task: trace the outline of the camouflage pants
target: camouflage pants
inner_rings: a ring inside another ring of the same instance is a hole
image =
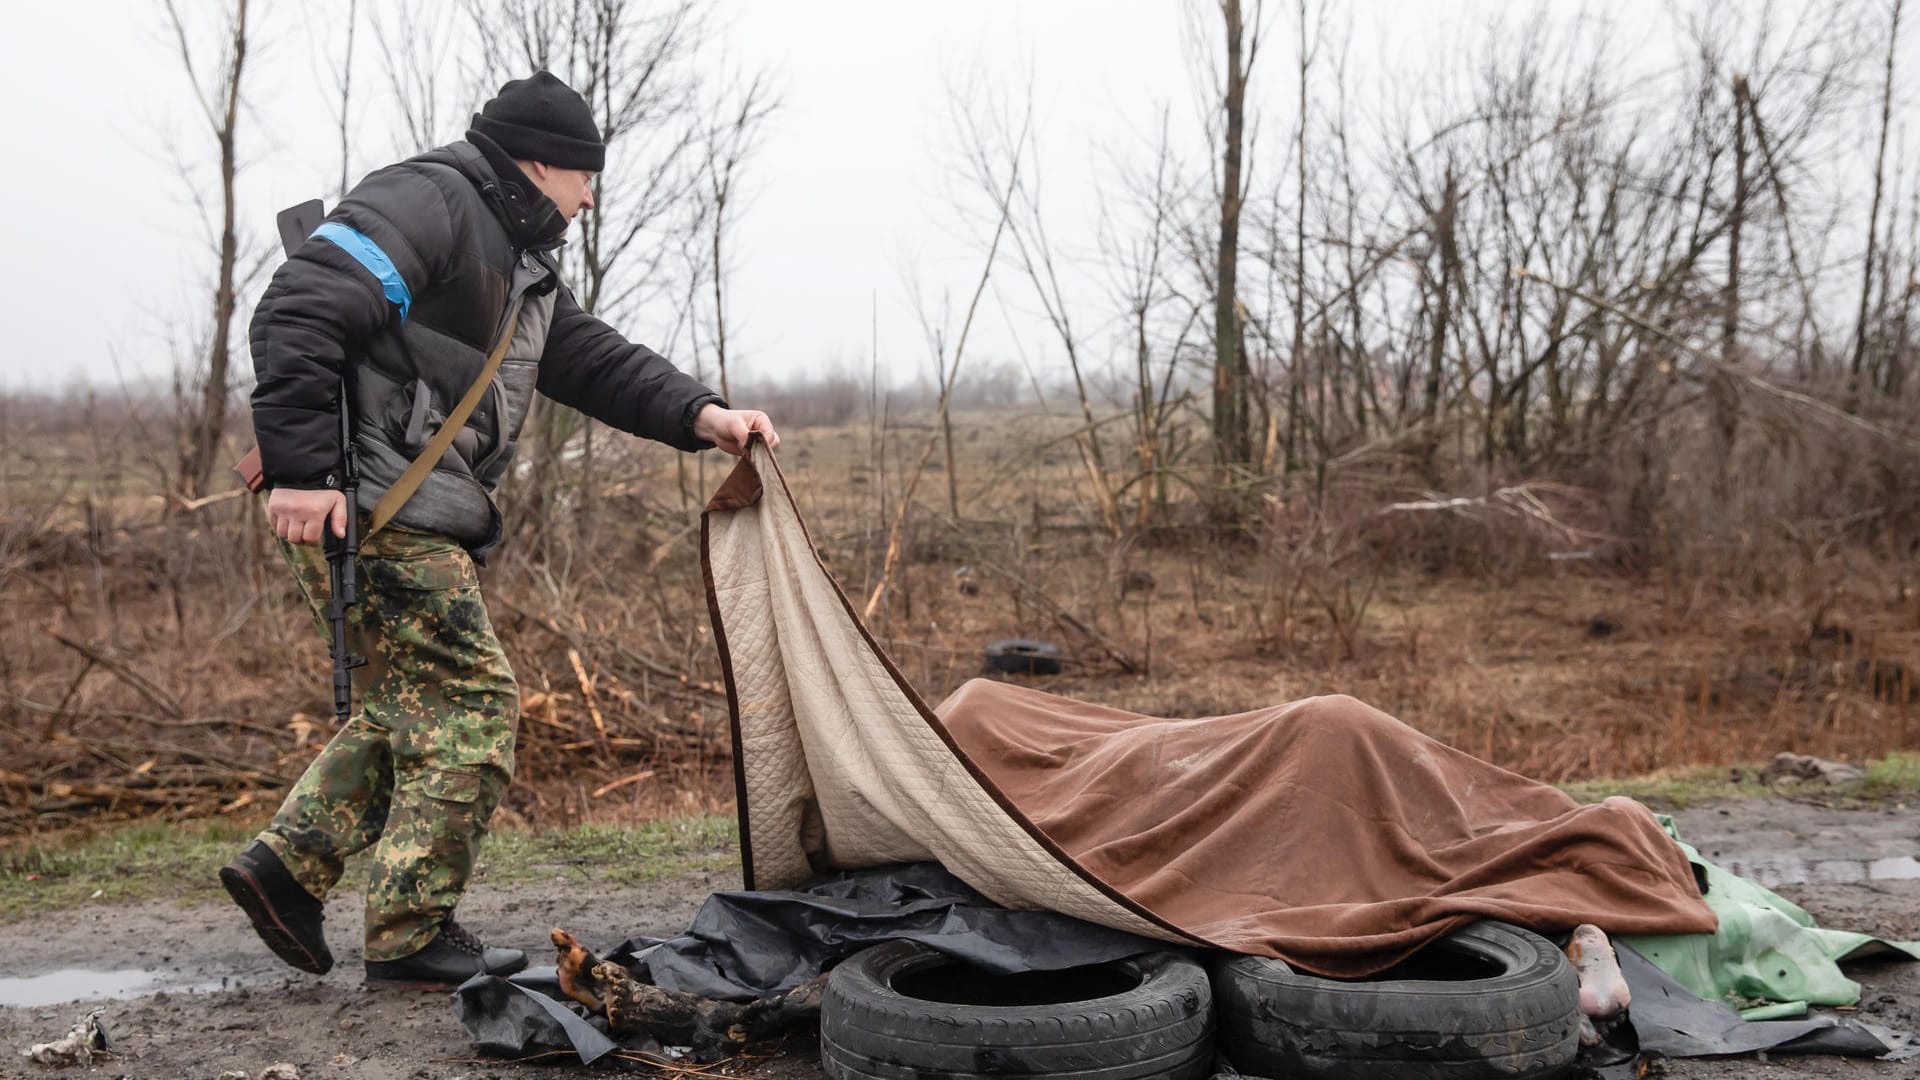
[[[369,659],[355,679],[360,709],[307,768],[262,836],[305,889],[322,900],[340,879],[345,857],[372,846],[366,901],[366,959],[380,962],[410,955],[430,942],[463,893],[491,815],[511,778],[518,711],[517,686],[484,607],[473,560],[457,543],[443,536],[388,528],[365,543],[358,564],[358,602],[351,612],[348,637],[353,651]],[[325,635],[329,567],[319,548],[279,544]]]

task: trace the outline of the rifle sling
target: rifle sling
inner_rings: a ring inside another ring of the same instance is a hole
[[[504,332],[478,376],[421,453],[411,462],[400,477],[380,498],[373,509],[371,524],[365,537],[371,537],[382,529],[417,490],[426,477],[440,460],[488,390],[514,337],[521,306],[516,305],[509,317]]]

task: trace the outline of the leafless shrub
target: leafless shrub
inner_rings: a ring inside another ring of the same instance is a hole
[[[257,256],[248,270],[236,220],[237,141],[249,44],[249,0],[234,0],[231,10],[222,4],[222,42],[212,63],[193,46],[187,24],[171,0],[164,6],[177,43],[178,56],[192,87],[206,130],[214,142],[219,204],[213,208],[200,188],[201,181],[182,166],[183,177],[197,204],[210,220],[206,224],[215,259],[209,320],[195,359],[183,365],[177,376],[176,392],[180,400],[181,445],[177,467],[178,491],[187,500],[207,494],[226,433],[231,386],[232,334],[239,292],[264,263]]]

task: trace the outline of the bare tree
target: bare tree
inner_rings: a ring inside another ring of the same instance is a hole
[[[655,276],[669,262],[665,246],[645,242],[680,227],[695,210],[688,197],[697,185],[703,119],[699,105],[704,81],[694,61],[708,34],[703,0],[463,0],[482,55],[480,68],[492,83],[540,69],[551,70],[586,98],[608,149],[608,166],[594,180],[595,210],[582,217],[568,267],[582,306],[589,311],[607,314],[668,285]],[[636,266],[622,265],[635,254],[643,260]]]
[[[351,155],[349,137],[351,122],[351,97],[355,44],[358,22],[358,0],[349,0],[346,21],[346,36],[344,53],[337,71],[337,83],[339,91],[339,108],[338,117],[340,170],[337,190],[340,197],[344,197],[349,187]]]
[[[1308,281],[1307,250],[1309,81],[1315,59],[1325,35],[1327,12],[1324,0],[1311,21],[1308,0],[1299,0],[1297,7],[1297,34],[1298,114],[1296,130],[1296,175],[1293,265],[1294,269],[1292,336],[1288,362],[1287,431],[1285,445],[1287,470],[1291,470],[1297,465],[1307,359],[1307,303]],[[1321,442],[1319,457],[1325,459],[1326,405],[1337,391],[1322,378],[1315,397],[1322,411],[1315,428]],[[1271,472],[1278,441],[1277,420],[1269,414],[1264,450],[1260,456],[1262,473]],[[1325,373],[1324,363],[1318,369]]]
[[[1221,166],[1218,195],[1219,223],[1213,298],[1216,357],[1213,396],[1213,420],[1217,462],[1228,467],[1252,462],[1250,415],[1251,387],[1237,292],[1240,224],[1246,181],[1243,171],[1247,85],[1259,49],[1262,0],[1255,0],[1251,36],[1239,0],[1218,0],[1225,38],[1225,70],[1220,102],[1223,119],[1220,148]]]
[[[172,0],[166,0],[166,12],[175,34],[179,57],[194,91],[203,119],[219,150],[218,172],[221,195],[217,269],[213,286],[211,339],[203,367],[185,388],[190,402],[183,422],[185,437],[178,464],[178,483],[182,497],[192,499],[206,494],[225,431],[230,391],[231,330],[236,306],[236,268],[238,244],[235,228],[236,138],[248,45],[248,0],[236,0],[226,14],[222,46],[211,75],[204,80],[185,24]]]
[[[1174,465],[1169,427],[1176,399],[1172,391],[1179,356],[1197,312],[1190,310],[1171,344],[1164,348],[1165,368],[1155,371],[1156,321],[1162,307],[1172,299],[1165,277],[1168,247],[1180,196],[1170,140],[1168,113],[1162,111],[1150,170],[1120,170],[1128,200],[1140,219],[1138,235],[1123,235],[1124,226],[1103,213],[1099,237],[1102,260],[1110,269],[1112,294],[1125,313],[1128,351],[1132,354],[1131,402],[1136,473],[1118,487],[1116,498],[1128,488],[1135,488],[1131,530],[1137,533],[1147,530],[1166,501],[1166,476]]]
[[[1721,348],[1722,369],[1710,376],[1714,426],[1718,440],[1718,482],[1723,488],[1727,480],[1727,465],[1734,447],[1739,420],[1736,390],[1731,372],[1740,359],[1738,341],[1741,311],[1742,242],[1748,207],[1750,173],[1747,122],[1751,98],[1748,82],[1743,76],[1735,75],[1732,80],[1732,99],[1734,111],[1734,191],[1727,224],[1728,250]]]
[[[1903,0],[1893,0],[1887,37],[1887,46],[1872,200],[1867,223],[1867,246],[1862,261],[1862,283],[1850,373],[1858,394],[1867,345],[1868,323],[1868,308],[1873,279],[1885,174],[1885,159],[1894,93],[1895,64]]]
[[[1031,81],[1020,105],[1007,109],[994,99],[959,87],[949,87],[950,108],[960,133],[961,151],[975,187],[994,208],[997,241],[1003,228],[1014,255],[1065,355],[1084,426],[1072,436],[1107,531],[1118,539],[1127,528],[1115,494],[1083,360],[1086,342],[1076,327],[1055,244],[1050,238],[1042,208],[1042,178],[1037,147],[1014,145],[1014,138],[1033,139]],[[1024,158],[1025,168],[1013,167]]]
[[[965,313],[950,360],[945,366],[945,379],[939,389],[937,409],[943,416],[948,410],[974,320],[998,258],[1000,244],[1007,230],[1012,193],[1019,181],[1022,162],[1019,152],[1026,145],[1031,116],[1027,113],[1013,142],[1016,151],[1009,163],[1004,189],[997,193],[997,220],[983,262],[981,273]],[[939,440],[940,429],[935,429],[923,445],[914,469],[909,475],[901,492],[890,528],[880,574],[863,608],[862,617],[870,621],[879,610],[890,586],[893,572],[901,556],[902,533],[918,483]]]
[[[327,37],[335,20],[333,10],[300,9],[307,37],[314,42],[314,61],[324,68],[338,99],[331,104],[337,137],[338,173],[334,189],[336,199],[343,198],[351,185],[353,155],[353,85],[360,18],[358,0],[347,0],[343,48],[337,56],[321,44]]]
[[[584,96],[608,145],[608,165],[594,180],[595,207],[576,224],[575,242],[562,251],[562,268],[583,308],[609,319],[680,291],[673,274],[675,248],[665,238],[702,228],[701,167],[703,78],[694,60],[708,33],[702,0],[461,0],[482,57],[478,68],[492,84],[539,69],[551,70]],[[595,482],[594,425],[578,412],[539,398],[529,416],[521,446],[530,468],[512,500],[517,523],[531,529],[547,552],[556,508],[563,503],[591,510]],[[562,450],[577,438],[582,442],[577,468],[567,469]]]
[[[739,174],[758,143],[764,120],[779,106],[763,74],[757,74],[736,90],[715,98],[713,119],[705,126],[702,173],[705,178],[702,194],[707,201],[705,220],[711,236],[711,281],[713,301],[714,350],[721,395],[729,398],[725,287],[730,276],[725,243],[737,212]]]
[[[389,95],[403,123],[397,153],[412,154],[438,144],[457,132],[442,126],[451,92],[449,65],[465,43],[461,34],[462,25],[454,18],[456,10],[448,0],[385,0],[369,7],[369,18],[388,85]],[[477,92],[477,85],[465,89]]]

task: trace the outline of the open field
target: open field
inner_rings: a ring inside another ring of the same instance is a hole
[[[1077,420],[1027,409],[957,414],[952,474],[938,451],[918,484],[874,630],[930,702],[983,671],[982,645],[1008,636],[1051,639],[1067,652],[1066,671],[1030,681],[1049,690],[1155,715],[1213,715],[1323,692],[1349,692],[1452,744],[1514,770],[1555,782],[1644,774],[1662,768],[1764,760],[1780,750],[1857,761],[1920,747],[1909,668],[1920,661],[1920,605],[1910,560],[1864,546],[1836,546],[1738,573],[1663,567],[1609,548],[1580,492],[1545,488],[1548,522],[1485,510],[1389,510],[1422,494],[1382,468],[1349,476],[1344,516],[1300,521],[1297,502],[1276,496],[1254,526],[1210,528],[1175,478],[1153,524],[1117,540],[1104,526],[1071,438]],[[302,611],[251,500],[230,498],[164,515],[161,489],[138,467],[124,419],[26,442],[0,497],[0,833],[33,833],[103,818],[184,820],[269,807],[332,730],[322,639]],[[697,508],[731,463],[716,453],[694,459],[601,433],[593,471],[560,490],[561,527],[522,525],[484,572],[490,607],[521,681],[524,707],[518,775],[502,823],[550,826],[725,809],[732,798],[725,709],[699,578]],[[823,556],[859,609],[879,580],[900,495],[934,423],[911,414],[877,428],[861,423],[787,431],[780,459]]]

